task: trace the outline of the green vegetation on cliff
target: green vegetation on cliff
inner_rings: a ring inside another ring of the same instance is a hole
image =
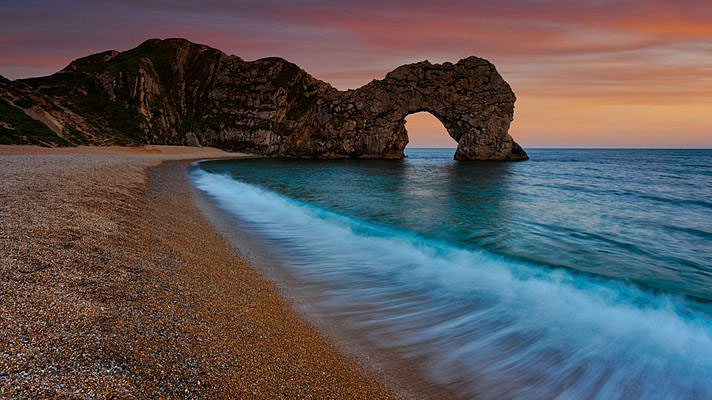
[[[424,62],[401,66],[382,79],[353,90],[341,91],[311,76],[296,65],[278,57],[248,61],[184,39],[150,39],[133,49],[121,52],[112,50],[78,59],[51,76],[11,81],[0,78],[0,99],[4,99],[0,113],[2,141],[6,143],[76,144],[107,145],[159,144],[216,146],[226,149],[274,156],[400,158],[408,141],[404,118],[412,112],[429,111],[439,119],[458,142],[457,159],[478,160],[520,160],[528,158],[507,132],[513,117],[515,95],[489,61],[471,56],[456,63],[433,64]],[[28,116],[22,110],[45,121],[61,128],[61,137]]]
[[[0,98],[0,144],[36,144],[46,146],[62,145],[65,146],[71,144],[48,128],[45,124],[28,116],[23,110],[10,104]]]

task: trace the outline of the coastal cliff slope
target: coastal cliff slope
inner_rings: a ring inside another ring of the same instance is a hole
[[[11,81],[0,77],[0,144],[28,143],[56,146],[85,144],[94,145],[160,144],[213,146],[228,150],[275,156],[332,158],[345,157],[368,158],[402,158],[408,141],[404,118],[409,114],[426,110],[439,119],[458,145],[455,158],[465,160],[524,160],[528,156],[508,133],[514,110],[515,94],[490,62],[471,56],[456,63],[432,64],[426,61],[402,66],[358,89],[341,91],[313,77],[296,65],[280,58],[265,58],[249,62],[207,46],[192,43],[184,39],[151,39],[125,52],[108,51],[77,59],[61,71],[49,76]]]

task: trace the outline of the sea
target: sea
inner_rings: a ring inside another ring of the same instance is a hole
[[[196,189],[227,217],[220,220],[227,229],[244,234],[267,262],[280,285],[299,298],[305,312],[334,334],[393,361],[387,369],[410,365],[427,381],[459,398],[512,399],[712,399],[712,150],[638,149],[526,149],[532,159],[521,162],[473,162],[453,160],[454,149],[408,149],[404,160],[316,160],[264,158],[204,161],[191,165],[189,173]]]

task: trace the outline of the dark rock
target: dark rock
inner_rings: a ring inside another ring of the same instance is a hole
[[[340,91],[310,75],[296,65],[280,58],[268,58],[247,62],[236,56],[229,56],[215,49],[180,39],[150,39],[134,49],[123,52],[109,51],[78,59],[61,71],[51,76],[13,81],[0,80],[0,97],[48,126],[60,139],[56,144],[159,144],[204,145],[274,156],[335,158],[339,157],[400,158],[408,141],[404,117],[418,111],[428,111],[440,120],[458,145],[455,158],[459,160],[524,160],[528,156],[507,132],[513,117],[515,95],[490,62],[471,56],[456,63],[432,64],[426,61],[399,67],[380,80],[376,80],[356,90]]]

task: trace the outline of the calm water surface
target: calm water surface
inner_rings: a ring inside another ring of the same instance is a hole
[[[518,163],[453,162],[454,149],[409,149],[407,160],[294,160],[260,159],[203,162],[192,174],[196,185],[242,222],[240,228],[251,232],[284,260],[284,268],[314,286],[314,308],[320,317],[337,317],[341,324],[368,333],[369,343],[407,358],[427,360],[429,378],[469,398],[712,398],[712,150],[528,150],[532,160]]]

